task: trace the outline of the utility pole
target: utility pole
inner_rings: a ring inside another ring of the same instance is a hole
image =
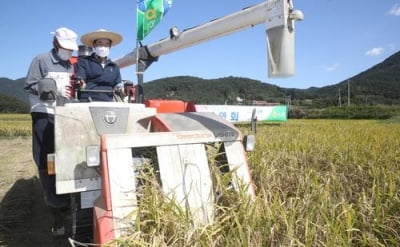
[[[338,103],[339,107],[341,107],[341,95],[340,86],[339,88],[339,92]]]
[[[291,96],[290,95],[288,96],[285,95],[285,102],[288,108],[289,110],[291,106]]]
[[[348,82],[348,106],[350,106],[350,80],[346,81]]]

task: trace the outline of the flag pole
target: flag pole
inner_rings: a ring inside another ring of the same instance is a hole
[[[140,48],[141,48],[139,39],[138,41],[137,39],[136,46],[136,73],[137,79],[136,98],[136,102],[138,103],[142,103],[144,102],[143,89],[143,75],[144,71],[142,68],[142,64],[140,57]]]
[[[144,70],[142,69],[140,52],[141,48],[141,45],[138,34],[139,30],[139,20],[139,15],[138,13],[139,9],[138,7],[139,1],[136,1],[137,4],[136,9],[136,13],[137,29],[136,50],[136,68],[137,84],[135,92],[136,93],[135,98],[137,103],[142,103],[144,102],[143,89],[143,74]]]
[[[144,103],[144,97],[143,80],[144,72],[149,65],[154,61],[156,61],[156,58],[151,57],[146,49],[147,48],[142,47],[141,40],[156,26],[172,5],[172,0],[161,0],[157,1],[149,0],[137,0],[137,9],[136,13],[137,27],[136,52],[136,73],[138,82],[136,89],[136,102],[140,103]]]

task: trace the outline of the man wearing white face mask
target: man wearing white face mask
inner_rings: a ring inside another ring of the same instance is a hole
[[[32,127],[32,150],[34,160],[38,168],[40,180],[42,185],[48,206],[52,209],[55,217],[55,224],[53,228],[53,234],[60,235],[64,233],[64,229],[62,222],[58,221],[61,208],[68,208],[66,197],[62,195],[57,195],[55,189],[55,175],[47,175],[47,153],[54,153],[54,108],[56,104],[63,104],[71,98],[71,89],[70,78],[73,72],[73,67],[70,61],[73,51],[78,51],[77,38],[77,34],[73,31],[64,27],[60,27],[54,32],[53,47],[51,51],[37,56],[32,60],[25,82],[24,89],[28,93],[31,107]],[[51,90],[47,91],[42,89],[46,86],[44,83],[47,79],[47,87],[51,84]]]
[[[122,41],[122,36],[114,32],[111,32],[100,28],[99,30],[85,34],[81,38],[82,43],[89,47],[93,47],[94,53],[90,56],[78,60],[77,67],[77,76],[83,80],[84,90],[82,90],[80,97],[80,101],[86,102],[89,101],[113,101],[113,90],[121,86],[121,76],[119,67],[109,59],[109,55],[111,47],[116,45]]]

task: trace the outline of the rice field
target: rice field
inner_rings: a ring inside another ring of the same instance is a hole
[[[262,128],[264,142],[259,140],[257,151],[250,156],[255,182],[259,188],[260,206],[268,215],[261,216],[275,234],[268,234],[275,246],[395,246],[400,244],[400,200],[399,196],[400,176],[400,125],[371,121],[330,121],[315,120],[311,121],[295,121],[281,126]]]
[[[399,121],[349,120],[290,120],[282,125],[259,125],[257,132],[257,147],[255,152],[248,154],[252,175],[257,192],[254,202],[241,193],[224,192],[224,199],[218,204],[215,224],[193,229],[189,217],[172,202],[163,200],[158,191],[157,184],[151,182],[151,192],[143,198],[144,202],[138,211],[140,216],[132,227],[133,231],[131,235],[115,242],[120,246],[355,246],[400,246],[400,125]],[[241,126],[242,132],[248,132],[248,128]]]
[[[29,136],[31,135],[31,116],[28,114],[0,114],[0,138],[3,137]]]
[[[113,244],[119,246],[356,246],[400,246],[400,121],[350,120],[291,120],[279,125],[258,125],[256,150],[248,155],[249,164],[257,194],[255,200],[251,200],[243,192],[235,193],[229,190],[225,191],[217,206],[215,223],[206,226],[194,228],[189,215],[178,207],[174,202],[165,200],[161,195],[159,186],[151,176],[146,178],[142,199],[137,212],[139,216],[132,224],[132,233],[123,238],[115,240]],[[30,133],[30,115],[25,115],[13,120],[11,116],[0,118],[1,136],[12,136],[18,133]],[[222,176],[217,182],[225,186],[227,179]],[[249,132],[248,126],[239,126],[243,133]],[[2,130],[7,127],[8,133]],[[17,130],[20,125],[23,130]]]

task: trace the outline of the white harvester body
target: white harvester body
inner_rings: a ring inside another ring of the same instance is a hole
[[[175,201],[192,216],[194,225],[201,225],[213,223],[216,201],[211,169],[207,155],[206,144],[220,143],[225,151],[227,165],[234,174],[232,184],[234,188],[245,186],[250,197],[254,197],[254,190],[252,184],[241,133],[233,124],[212,113],[185,112],[179,113],[157,113],[155,108],[147,107],[142,104],[134,104],[110,102],[94,102],[90,103],[75,103],[56,108],[55,117],[55,165],[57,194],[79,193],[80,208],[94,208],[95,234],[97,241],[102,243],[110,239],[122,236],[125,232],[131,228],[138,202],[138,182],[137,171],[146,159],[136,153],[134,149],[154,147],[157,155],[156,159],[163,195]]]

